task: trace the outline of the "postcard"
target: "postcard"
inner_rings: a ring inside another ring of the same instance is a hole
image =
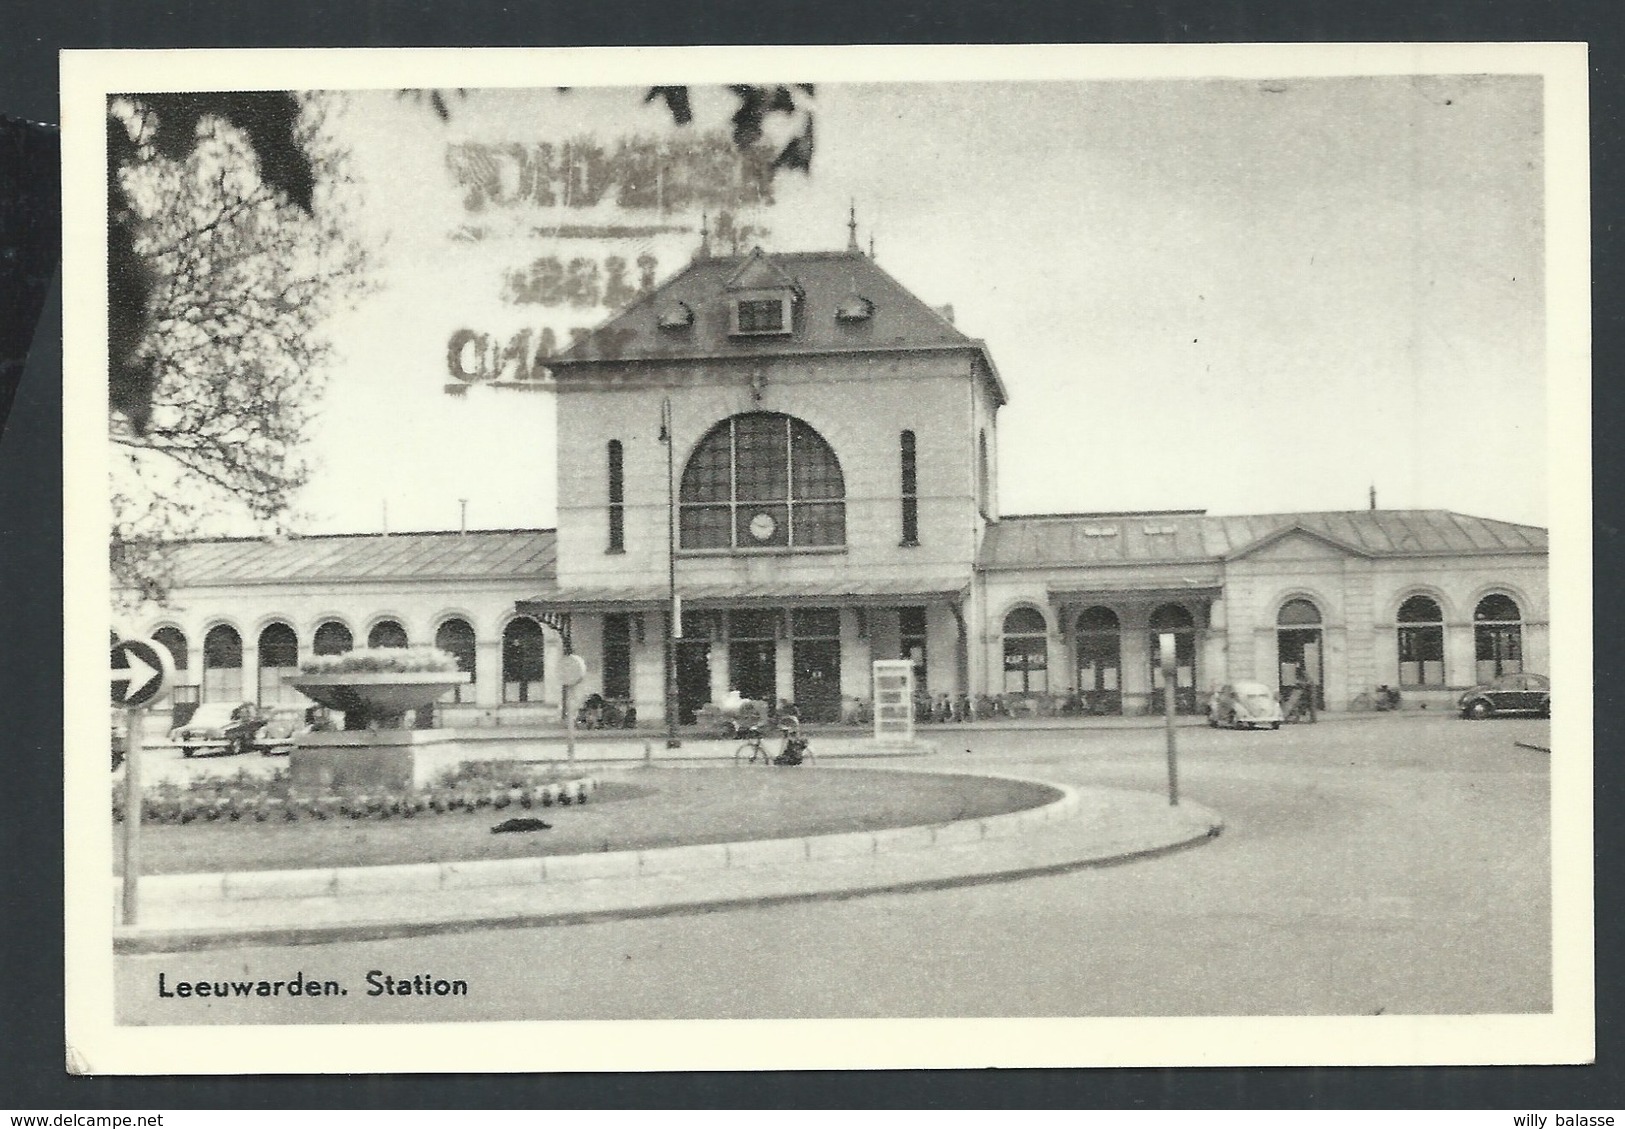
[[[1590,462],[1588,129],[1584,44],[1291,45],[65,52],[63,59],[68,1064],[76,1074],[1574,1063],[1592,1058]]]

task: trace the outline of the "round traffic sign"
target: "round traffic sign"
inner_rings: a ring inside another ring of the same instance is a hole
[[[560,669],[560,678],[561,684],[567,687],[572,687],[583,681],[587,673],[586,663],[580,655],[571,654],[563,657]]]
[[[112,645],[110,653],[110,684],[112,705],[119,708],[134,709],[147,705],[166,690],[173,678],[173,660],[167,647],[151,639],[127,639]]]

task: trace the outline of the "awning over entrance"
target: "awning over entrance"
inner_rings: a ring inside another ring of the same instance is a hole
[[[968,578],[938,577],[934,578],[840,578],[816,582],[792,582],[774,581],[745,585],[721,584],[679,584],[677,592],[685,609],[828,604],[886,606],[914,603],[959,603],[968,591]],[[618,612],[664,609],[671,597],[665,588],[605,588],[566,589],[542,593],[517,603],[519,612],[533,615],[563,612]]]

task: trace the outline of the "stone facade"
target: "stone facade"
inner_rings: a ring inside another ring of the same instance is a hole
[[[1460,690],[1501,669],[1549,669],[1545,530],[1432,510],[1217,516],[1194,511],[1001,516],[998,499],[998,412],[1007,394],[985,346],[921,303],[853,247],[844,253],[697,260],[552,363],[558,398],[558,529],[197,543],[176,548],[177,583],[169,607],[146,607],[126,626],[139,635],[163,631],[185,661],[182,696],[296,701],[275,671],[346,634],[358,646],[385,620],[398,624],[379,637],[417,645],[455,638],[474,682],[439,718],[450,725],[559,721],[564,705],[555,672],[566,649],[585,657],[589,676],[576,695],[625,699],[645,722],[664,719],[671,568],[683,612],[675,662],[681,719],[732,690],[801,706],[804,716],[833,721],[867,701],[873,660],[913,658],[930,697],[1016,696],[1038,707],[1135,714],[1160,708],[1155,636],[1175,635],[1178,707],[1195,711],[1223,681],[1287,682],[1303,667],[1331,709],[1359,708],[1380,684],[1398,687],[1411,705],[1448,708]]]

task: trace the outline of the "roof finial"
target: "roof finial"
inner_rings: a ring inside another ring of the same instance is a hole
[[[873,261],[875,257],[875,246],[873,233],[872,230],[868,240],[868,257]]]
[[[849,207],[849,220],[848,224],[849,234],[849,241],[847,247],[849,253],[862,253],[856,235],[857,225],[855,215],[855,197]]]
[[[696,259],[706,259],[710,257],[709,239],[710,235],[708,221],[708,212],[702,212],[701,240],[695,255]]]

